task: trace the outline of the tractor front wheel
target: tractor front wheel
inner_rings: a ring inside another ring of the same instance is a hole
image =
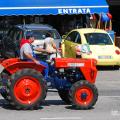
[[[92,84],[87,81],[79,81],[75,83],[74,83],[71,88],[70,91],[70,99],[73,105],[74,106],[79,109],[89,109],[93,106],[94,106],[98,98],[98,91],[94,84]]]
[[[8,88],[8,97],[7,97],[9,100],[11,105],[15,106],[17,110],[18,109],[33,109],[38,108],[41,102],[45,99],[47,88],[42,75],[37,71],[33,69],[24,69],[20,70],[15,73],[11,76],[11,80],[9,81]]]

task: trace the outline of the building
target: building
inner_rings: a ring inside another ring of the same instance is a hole
[[[108,10],[108,5],[106,1],[107,0],[100,0],[102,1],[94,0],[90,1],[86,0],[82,1],[84,0],[50,0],[44,1],[46,0],[13,0],[12,2],[7,0],[1,0],[0,3],[0,22],[2,26],[9,24],[15,24],[24,23],[22,24],[29,23],[42,23],[49,24],[53,26],[57,29],[58,29],[61,34],[63,34],[68,31],[74,28],[83,27],[90,27],[90,19],[92,18],[94,18],[90,16],[94,14],[98,17],[95,18],[99,19],[99,15],[102,13],[106,13],[110,10]]]
[[[120,49],[120,0],[107,0],[107,1],[109,5],[109,10],[113,17],[112,20],[112,25],[113,27],[112,28],[115,32],[116,36],[115,43],[116,47],[117,45]]]
[[[120,36],[120,0],[107,0],[108,4],[109,4],[109,8],[110,12],[111,13],[113,17],[112,20],[113,25],[113,29],[116,33],[117,36]]]

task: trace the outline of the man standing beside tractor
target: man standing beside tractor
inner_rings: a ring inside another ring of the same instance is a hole
[[[59,54],[60,52],[60,50],[58,50],[53,38],[52,37],[51,33],[47,32],[46,35],[46,37],[44,41],[44,48],[45,48],[47,52],[48,50],[50,54],[49,59],[50,60],[52,60],[52,58],[57,58],[55,57],[60,58],[61,58],[61,55]]]

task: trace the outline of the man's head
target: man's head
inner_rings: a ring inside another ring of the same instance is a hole
[[[52,37],[51,33],[47,32],[46,35],[46,37]]]
[[[26,39],[28,39],[29,43],[35,42],[34,41],[34,37],[32,32],[30,32],[26,34]]]

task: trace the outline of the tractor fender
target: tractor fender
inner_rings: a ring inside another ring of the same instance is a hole
[[[80,68],[81,71],[86,80],[90,81],[89,82],[94,84],[96,79],[97,73],[97,69],[93,67],[89,68]]]
[[[34,69],[40,72],[42,72],[46,67],[40,64],[37,64],[33,62],[23,61],[22,61],[19,59],[15,58],[11,58],[11,59],[4,60],[0,65],[0,73],[1,73],[5,70],[11,74],[12,74],[18,71],[19,70],[26,68],[29,68]]]

